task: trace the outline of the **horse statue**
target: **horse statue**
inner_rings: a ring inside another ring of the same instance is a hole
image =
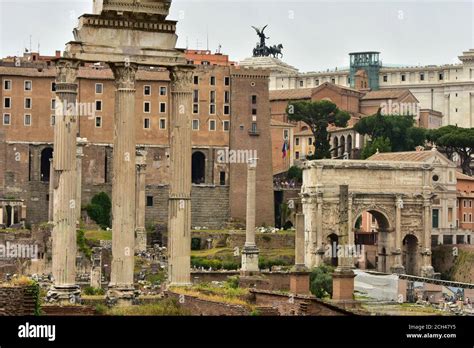
[[[281,44],[277,45],[274,45],[270,47],[269,48],[269,53],[275,58],[279,58],[280,55],[282,59],[283,57],[283,52],[282,54],[283,45]]]

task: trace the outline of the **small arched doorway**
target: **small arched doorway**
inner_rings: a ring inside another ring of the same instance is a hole
[[[405,268],[406,274],[413,275],[417,275],[417,266],[418,268],[417,262],[418,240],[416,236],[412,235],[407,235],[403,240],[403,248],[402,261]]]
[[[205,182],[205,164],[206,158],[205,156],[202,152],[198,151],[192,154],[192,183],[195,184],[204,184]]]
[[[50,159],[52,159],[53,155],[53,149],[49,147],[42,150],[41,153],[40,173],[40,177],[42,182],[49,182],[50,178]]]

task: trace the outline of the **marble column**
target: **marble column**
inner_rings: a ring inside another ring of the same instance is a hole
[[[403,274],[405,270],[402,261],[402,240],[401,221],[402,209],[404,208],[404,204],[402,196],[396,196],[396,210],[395,233],[395,241],[394,245],[395,247],[393,251],[394,258],[395,264],[392,266],[391,271],[392,273]]]
[[[77,159],[76,165],[77,175],[77,179],[76,183],[77,191],[77,205],[78,203],[77,212],[77,221],[79,222],[81,219],[82,194],[82,159],[84,156],[84,147],[85,147],[87,143],[87,139],[83,138],[77,138],[77,153],[76,151]]]
[[[136,184],[135,173],[136,169],[135,106],[135,96],[137,65],[129,63],[115,63],[110,65],[114,75],[116,87],[115,96],[113,167],[112,196],[112,232],[113,230],[111,276],[107,298],[110,303],[128,304],[135,298],[134,281],[134,256],[135,234],[135,196]]]
[[[258,260],[259,256],[259,250],[256,245],[255,239],[256,217],[256,181],[257,159],[250,159],[248,164],[247,179],[247,193],[246,216],[246,241],[242,253],[242,267],[241,271],[243,275],[250,275],[259,272]]]
[[[424,233],[422,243],[422,251],[421,253],[422,257],[422,261],[421,276],[425,277],[432,278],[434,274],[434,270],[431,263],[431,233],[432,229],[431,212],[432,209],[431,198],[425,197],[423,205],[424,205]]]
[[[290,292],[294,294],[305,294],[309,293],[310,282],[309,279],[309,274],[308,270],[305,265],[305,228],[304,215],[300,213],[296,214],[295,235],[295,264],[290,273]]]
[[[1,226],[4,222],[4,206],[2,206],[4,205],[0,206],[0,224]]]
[[[54,130],[54,152],[53,165],[55,181],[53,199],[52,264],[52,271],[54,279],[54,283],[48,294],[47,298],[52,301],[66,301],[75,302],[80,294],[80,290],[76,283],[76,211],[77,207],[76,196],[76,141],[78,120],[76,111],[77,85],[76,81],[79,64],[78,60],[66,59],[61,59],[56,62],[57,75],[56,82],[56,120]]]
[[[168,240],[169,264],[168,281],[171,286],[186,286],[191,284],[191,263],[190,258],[191,250],[191,197],[192,177],[191,173],[192,155],[191,125],[192,119],[192,92],[193,66],[181,66],[170,69],[171,87],[171,106],[169,134],[170,140],[170,182],[168,208]]]
[[[146,175],[146,155],[147,153],[144,148],[138,148],[136,154],[137,155],[136,162],[136,222],[135,239],[136,237],[135,250],[138,252],[145,252],[147,248],[147,237],[145,225],[146,196],[146,181],[145,183]]]
[[[48,218],[48,222],[52,223],[54,219],[53,217],[54,207],[54,194],[55,178],[54,173],[53,158],[51,158],[50,161],[50,171],[49,192],[49,203]]]

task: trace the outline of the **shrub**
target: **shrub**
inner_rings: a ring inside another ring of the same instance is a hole
[[[313,295],[319,298],[323,298],[332,296],[332,274],[334,271],[334,267],[327,265],[321,265],[320,267],[314,268],[310,276],[310,290]]]
[[[112,206],[110,198],[104,191],[95,195],[92,199],[90,204],[86,208],[88,214],[90,218],[96,222],[102,229],[106,229],[111,227],[111,206]]]
[[[293,166],[289,168],[287,175],[287,179],[290,180],[294,180],[299,183],[303,182],[302,181],[302,169],[296,166]]]
[[[80,252],[84,253],[84,255],[88,258],[90,258],[92,256],[92,252],[91,248],[87,245],[85,236],[85,232],[83,230],[79,230],[78,229],[76,239],[77,237],[77,245]]]
[[[202,239],[198,238],[195,237],[191,239],[191,250],[200,250],[201,248],[201,240]]]
[[[228,277],[227,282],[227,286],[230,288],[235,289],[239,288],[239,276],[231,276],[233,277]]]
[[[104,289],[100,288],[96,288],[88,286],[83,289],[83,291],[84,295],[95,296],[101,295],[105,295],[105,293]]]

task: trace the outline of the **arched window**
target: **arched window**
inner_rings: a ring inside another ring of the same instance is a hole
[[[41,181],[45,182],[49,182],[50,178],[50,160],[53,156],[53,149],[48,147],[42,150],[41,155],[40,175]]]
[[[206,158],[205,156],[202,152],[198,151],[192,154],[192,183],[195,184],[203,184],[206,182],[205,179],[205,164]]]
[[[348,135],[347,140],[347,148],[348,158],[351,158],[352,156],[352,135]]]
[[[346,150],[346,146],[345,137],[343,136],[341,136],[340,142],[341,156],[344,156]]]
[[[339,140],[337,136],[335,136],[333,142],[333,147],[334,151],[333,155],[335,158],[339,157]]]

